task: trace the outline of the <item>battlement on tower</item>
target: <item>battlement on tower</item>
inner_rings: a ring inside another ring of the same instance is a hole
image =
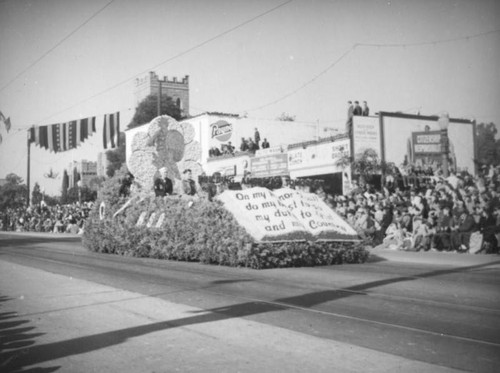
[[[134,93],[137,105],[146,97],[152,94],[157,95],[159,91],[159,87],[161,86],[162,95],[166,95],[172,98],[175,103],[181,108],[181,111],[184,116],[189,116],[189,74],[180,79],[176,77],[169,79],[166,75],[161,78],[155,73],[151,71],[148,75],[135,79],[134,83]]]

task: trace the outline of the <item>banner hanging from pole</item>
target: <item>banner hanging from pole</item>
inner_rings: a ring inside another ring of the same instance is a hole
[[[112,114],[107,114],[104,116],[103,137],[103,145],[104,149],[109,149],[115,148],[119,146],[120,119],[120,114],[121,113],[117,112]]]
[[[96,132],[96,116],[83,119],[75,120],[63,123],[54,124],[43,126],[33,126],[29,131],[29,137],[30,141],[43,148],[56,153],[70,150],[76,148],[82,144],[92,133]]]

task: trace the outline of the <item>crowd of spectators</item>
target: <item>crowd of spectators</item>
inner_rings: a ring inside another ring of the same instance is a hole
[[[482,168],[478,175],[474,176],[466,172],[452,173],[449,177],[437,176],[429,172],[414,170],[408,175],[393,174],[385,178],[385,184],[376,190],[373,184],[364,182],[358,183],[353,182],[353,189],[345,195],[332,195],[325,193],[324,182],[319,180],[305,179],[292,180],[288,177],[260,178],[253,178],[248,173],[238,184],[231,179],[215,173],[212,177],[203,176],[198,179],[202,192],[206,194],[210,200],[227,189],[243,189],[260,186],[273,190],[286,187],[317,193],[341,216],[354,227],[360,236],[373,246],[383,245],[389,248],[416,251],[436,250],[446,252],[499,253],[500,227],[500,166],[496,167],[491,166]],[[26,231],[82,234],[84,223],[94,203],[47,206],[43,201],[40,205],[27,208],[8,209],[0,212],[0,231]]]
[[[499,253],[500,223],[500,168],[484,168],[476,178],[466,172],[451,175],[446,178],[439,176],[430,176],[424,173],[407,178],[389,179],[381,190],[377,191],[369,184],[355,185],[350,194],[343,196],[326,196],[325,200],[356,229],[359,234],[374,245],[383,245],[389,248],[418,251],[434,250],[448,252],[478,252]]]
[[[245,152],[254,153],[260,149],[265,149],[271,147],[266,137],[261,141],[259,129],[255,128],[254,136],[246,138],[242,137],[240,145],[238,149],[233,145],[231,141],[226,144],[222,144],[220,148],[214,146],[209,149],[209,158],[217,157],[225,155],[233,155],[237,152]]]
[[[483,168],[476,178],[464,171],[458,174],[453,173],[448,177],[436,176],[428,170],[412,169],[407,175],[393,174],[386,178],[384,185],[377,189],[370,183],[354,183],[351,192],[345,195],[332,195],[325,193],[324,182],[316,179],[291,179],[287,177],[252,178],[250,174],[246,175],[240,183],[235,183],[224,177],[206,178],[200,184],[205,191],[210,191],[210,199],[227,189],[243,189],[259,186],[272,190],[284,187],[316,193],[353,227],[366,242],[374,246],[383,245],[387,248],[416,251],[470,252],[499,253],[500,227],[500,167]]]
[[[35,206],[14,208],[8,208],[4,211],[0,211],[0,230],[5,231],[25,232],[29,231],[34,232],[42,232],[63,233],[82,234],[85,220],[88,216],[93,204],[92,202],[88,202],[80,204],[78,203],[63,205],[48,206],[42,201],[41,205]]]

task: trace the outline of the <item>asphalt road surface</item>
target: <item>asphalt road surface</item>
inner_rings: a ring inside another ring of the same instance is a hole
[[[351,372],[426,371],[430,372],[447,371],[500,372],[500,257],[481,264],[474,263],[461,265],[401,262],[373,259],[367,264],[268,270],[253,270],[97,254],[85,251],[79,237],[7,234],[0,234],[0,371],[39,372],[94,372],[115,371],[146,372],[195,371],[212,372],[347,371]]]

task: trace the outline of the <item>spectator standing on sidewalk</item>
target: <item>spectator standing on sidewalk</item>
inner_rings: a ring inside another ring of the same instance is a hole
[[[257,151],[260,147],[260,141],[261,139],[260,134],[257,128],[255,128],[254,139],[254,141],[256,145],[256,146]]]
[[[354,104],[353,115],[356,116],[361,116],[362,114],[362,109],[360,105],[359,106],[359,101],[355,101]]]
[[[362,114],[362,116],[369,116],[369,108],[367,104],[367,101],[363,101]]]
[[[353,134],[352,133],[353,119],[354,112],[354,108],[352,102],[353,101],[348,101],[348,107],[346,125],[345,132],[349,135]]]

